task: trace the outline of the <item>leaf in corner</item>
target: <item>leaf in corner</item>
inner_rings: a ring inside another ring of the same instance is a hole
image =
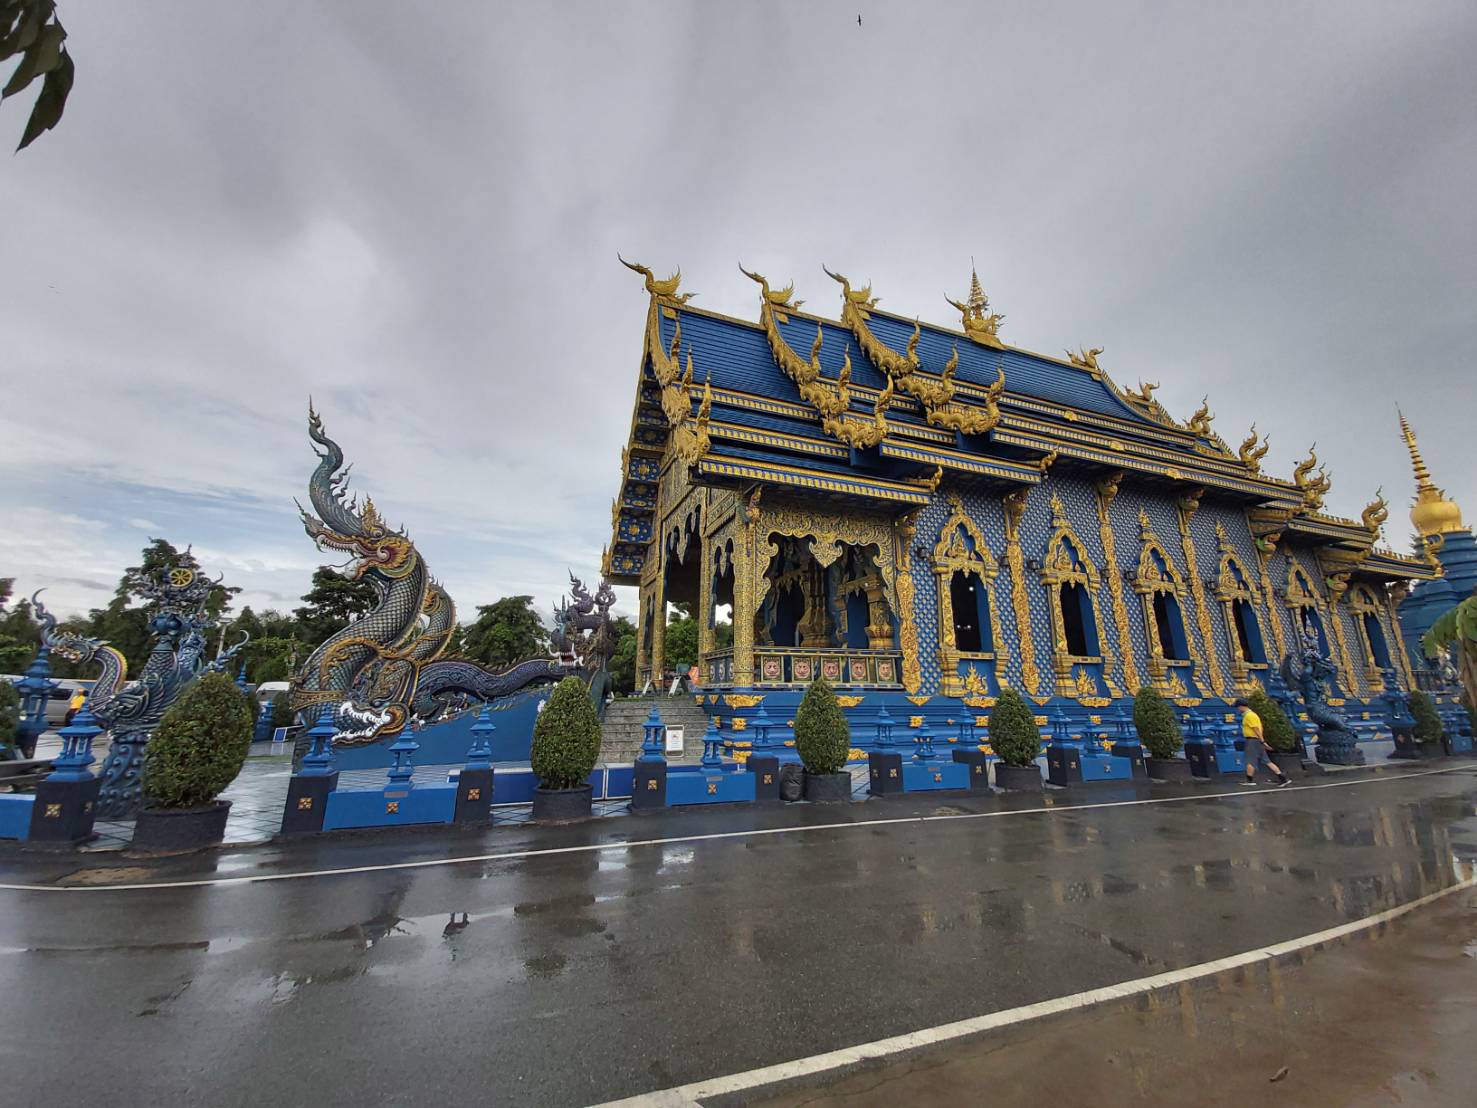
[[[17,150],[24,149],[42,133],[52,128],[60,121],[74,78],[74,66],[69,54],[63,52],[60,64],[46,75],[42,90],[37,99]]]

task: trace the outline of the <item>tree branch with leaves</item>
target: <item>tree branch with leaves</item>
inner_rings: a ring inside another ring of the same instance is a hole
[[[0,92],[0,102],[25,90],[39,77],[43,82],[17,149],[23,149],[60,121],[74,78],[74,64],[64,44],[68,34],[57,19],[54,0],[0,0],[0,63],[19,57],[18,65]]]

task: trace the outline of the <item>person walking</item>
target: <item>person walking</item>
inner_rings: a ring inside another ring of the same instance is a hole
[[[1257,769],[1264,764],[1276,777],[1279,788],[1291,784],[1278,765],[1271,760],[1265,741],[1262,721],[1258,714],[1252,710],[1248,701],[1244,699],[1237,699],[1233,706],[1240,715],[1242,734],[1244,740],[1246,776],[1243,786],[1255,786]]]

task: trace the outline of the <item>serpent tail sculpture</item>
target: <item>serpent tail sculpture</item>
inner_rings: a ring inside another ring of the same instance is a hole
[[[298,505],[306,533],[319,548],[350,554],[345,572],[371,582],[377,599],[369,612],[320,644],[295,677],[291,704],[301,717],[311,723],[325,705],[332,706],[337,745],[364,745],[400,733],[413,715],[434,719],[462,700],[486,701],[506,696],[530,684],[556,680],[574,670],[578,663],[537,657],[497,674],[469,660],[439,660],[457,625],[453,599],[432,577],[420,553],[403,530],[390,530],[368,497],[362,503],[346,496],[348,473],[341,447],[325,433],[321,419],[310,404],[308,430],[319,460],[308,482],[312,513]]]

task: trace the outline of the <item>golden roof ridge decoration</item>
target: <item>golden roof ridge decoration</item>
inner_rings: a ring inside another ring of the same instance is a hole
[[[988,299],[981,286],[973,263],[971,269],[971,284],[967,300],[962,303],[945,295],[946,301],[960,312],[962,328],[967,336],[974,342],[996,349],[1006,349],[997,333],[1006,316],[991,311]]]
[[[824,342],[824,324],[819,323],[808,361],[800,357],[779,332],[778,321],[785,309],[796,309],[801,302],[793,300],[793,282],[783,290],[772,290],[765,276],[739,266],[742,272],[761,286],[761,323],[775,360],[795,384],[802,397],[820,416],[823,431],[857,449],[873,448],[887,436],[886,414],[895,395],[891,377],[875,399],[871,421],[849,418],[851,365],[849,351],[843,351],[843,365],[834,386],[824,378],[818,355]]]
[[[644,265],[627,261],[618,253],[618,259],[622,265],[643,276],[645,291],[654,298],[669,301],[675,304],[685,304],[696,296],[695,292],[678,294],[682,276],[680,266],[674,273],[664,280],[657,280],[652,270]]]
[[[1261,461],[1269,451],[1269,436],[1259,436],[1254,422],[1248,436],[1241,444],[1238,451],[1238,455],[1242,463],[1254,474],[1261,474]]]
[[[1382,486],[1376,489],[1375,497],[1363,510],[1361,514],[1361,522],[1365,529],[1371,533],[1372,539],[1378,537],[1380,530],[1389,517],[1388,503],[1383,496]]]
[[[1065,350],[1070,363],[1074,366],[1096,372],[1100,372],[1101,368],[1098,363],[1097,356],[1105,351],[1103,347],[1084,347],[1075,352],[1069,349]]]
[[[1316,442],[1310,449],[1308,458],[1298,464],[1294,471],[1293,482],[1302,494],[1303,502],[1301,512],[1316,513],[1321,509],[1326,495],[1331,487],[1331,479],[1326,473],[1325,467],[1320,466],[1316,452]]]
[[[955,402],[954,374],[958,365],[957,345],[939,381],[930,380],[921,369],[917,349],[921,336],[921,321],[915,319],[913,332],[903,353],[897,352],[878,339],[867,322],[867,314],[879,301],[872,294],[870,284],[860,290],[853,289],[848,278],[823,266],[824,272],[842,286],[843,304],[840,323],[850,330],[863,353],[905,394],[914,398],[923,407],[926,423],[964,434],[980,435],[992,430],[1000,421],[999,400],[1006,388],[1003,364],[997,366],[997,380],[985,388],[983,407],[966,406]]]
[[[1201,406],[1193,413],[1190,419],[1186,424],[1187,429],[1198,437],[1207,438],[1212,434],[1211,425],[1215,414],[1209,409],[1208,396],[1203,397]]]

